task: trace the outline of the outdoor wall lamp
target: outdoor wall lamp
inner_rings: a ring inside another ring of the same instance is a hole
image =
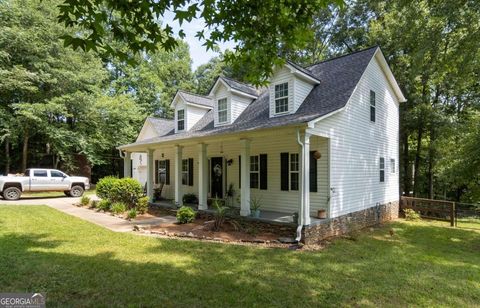
[[[229,159],[228,161],[227,159],[227,165],[230,166],[233,164],[233,159]]]

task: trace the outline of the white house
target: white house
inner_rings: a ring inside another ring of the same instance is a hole
[[[175,120],[148,118],[135,143],[118,147],[125,155],[125,170],[127,177],[133,169],[133,176],[147,185],[147,193],[152,199],[154,186],[163,183],[162,197],[181,203],[184,194],[193,193],[199,197],[199,209],[207,209],[207,199],[216,196],[222,199],[231,184],[239,197],[240,214],[246,216],[250,214],[250,200],[253,196],[261,200],[263,210],[291,214],[298,211],[302,225],[309,226],[319,210],[325,209],[330,222],[348,216],[359,217],[381,206],[399,204],[399,104],[405,99],[380,49],[375,47],[332,59],[304,68],[291,62],[275,69],[267,87],[260,89],[223,77],[218,77],[207,97],[179,91],[172,102],[175,113]]]

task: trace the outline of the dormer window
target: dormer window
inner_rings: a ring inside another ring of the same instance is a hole
[[[185,113],[184,109],[180,109],[182,110],[177,110],[177,131],[183,131],[185,127]]]
[[[287,82],[275,85],[275,113],[278,114],[284,113],[288,112],[289,108],[288,107],[288,82]]]
[[[228,106],[227,102],[227,98],[223,98],[218,100],[218,121],[219,123],[223,123],[227,122],[228,118],[227,114]]]

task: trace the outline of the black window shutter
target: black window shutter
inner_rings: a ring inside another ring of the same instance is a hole
[[[193,186],[193,158],[189,158],[188,161],[188,169],[189,167],[188,174],[188,184],[189,186]]]
[[[281,190],[284,191],[288,191],[289,189],[289,153],[280,153],[281,157]]]
[[[170,160],[165,160],[165,185],[170,185]]]
[[[310,170],[309,174],[310,180],[310,192],[317,192],[318,188],[317,187],[317,159],[315,159],[314,154],[315,151],[311,151],[310,154]]]
[[[239,167],[238,171],[239,169],[239,188],[241,188],[241,156],[237,157],[239,158],[238,161]]]
[[[154,168],[155,173],[154,174],[155,184],[158,184],[159,182],[159,161],[157,160],[155,160],[155,165],[154,163],[155,169]]]
[[[263,190],[267,190],[268,188],[268,184],[267,177],[268,179],[267,160],[267,154],[260,154],[259,159],[260,167],[260,189]]]

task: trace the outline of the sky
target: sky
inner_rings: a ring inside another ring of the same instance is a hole
[[[207,51],[205,46],[202,46],[203,42],[199,41],[197,37],[195,37],[197,31],[200,31],[205,28],[205,24],[203,19],[194,19],[189,23],[185,22],[181,25],[186,35],[185,40],[189,44],[190,48],[190,53],[193,61],[192,65],[194,70],[199,66],[208,62],[214,56],[218,55],[218,53],[211,50]],[[173,29],[174,33],[178,33],[180,26],[178,21],[173,21],[174,13],[167,11],[164,16],[163,24],[169,24]],[[228,42],[224,43],[220,43],[219,46],[221,51],[228,49],[232,50],[236,45],[232,42]]]

